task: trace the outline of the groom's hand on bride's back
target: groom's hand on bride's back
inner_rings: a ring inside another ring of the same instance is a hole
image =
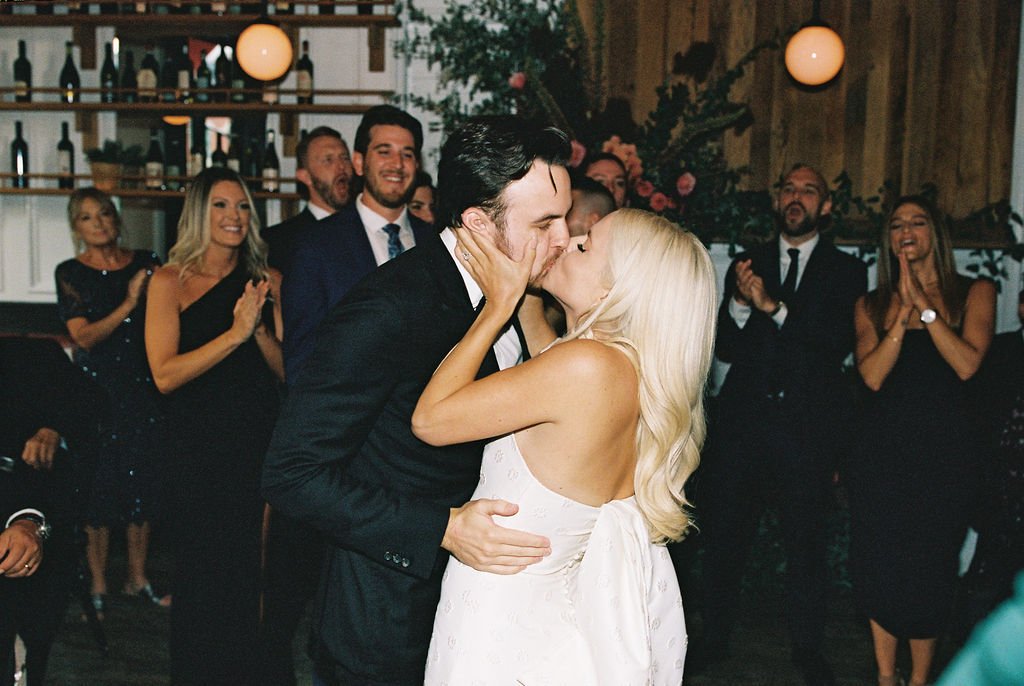
[[[518,505],[502,500],[481,499],[472,501],[458,508],[451,508],[449,521],[441,546],[463,563],[479,571],[501,574],[514,574],[540,561],[551,552],[549,540],[545,537],[500,526],[493,521],[492,516],[513,516],[518,510]]]

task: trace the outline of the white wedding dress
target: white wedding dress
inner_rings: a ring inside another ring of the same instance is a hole
[[[495,519],[505,526],[545,535],[551,539],[552,555],[516,575],[480,573],[452,558],[445,573],[427,661],[425,683],[434,686],[518,685],[531,686],[680,686],[687,641],[681,595],[666,547],[652,544],[644,521],[633,497],[593,507],[566,498],[542,486],[530,472],[519,451],[513,434],[492,441],[484,450],[480,481],[473,498],[501,498],[520,505],[516,516]]]

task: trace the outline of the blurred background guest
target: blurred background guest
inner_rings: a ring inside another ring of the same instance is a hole
[[[978,371],[993,336],[996,292],[993,283],[957,275],[945,220],[929,199],[915,195],[898,198],[879,239],[878,288],[858,300],[855,311],[857,369],[871,394],[866,405],[857,448],[850,463],[848,477],[852,523],[850,557],[858,603],[869,618],[880,685],[896,684],[895,664],[898,640],[909,639],[912,663],[911,686],[927,683],[938,638],[950,613],[957,576],[958,558],[981,469],[980,452],[965,382]]]
[[[1013,579],[1024,567],[1024,327],[1013,331],[995,336],[981,369],[975,379],[975,404],[982,423],[982,453],[986,460],[983,467],[981,493],[977,500],[979,508],[972,523],[979,535],[970,569],[967,574],[964,624],[961,628],[963,637],[982,618],[1013,593]],[[1024,325],[1024,289],[1018,295],[1018,317]]]
[[[585,176],[597,181],[606,187],[612,195],[616,204],[616,208],[620,208],[626,205],[628,186],[628,173],[625,165],[621,159],[612,153],[602,152],[589,157],[580,166]]]
[[[296,146],[296,168],[297,190],[308,199],[306,207],[297,215],[268,228],[262,234],[268,246],[268,265],[286,274],[298,235],[308,227],[347,206],[355,196],[351,186],[354,174],[348,145],[337,130],[326,126],[319,126],[310,131]]]
[[[409,213],[429,224],[435,224],[436,192],[430,174],[422,170],[417,171],[414,187],[413,195],[407,206]]]
[[[100,435],[99,425],[107,420],[108,396],[96,383],[78,371],[55,341],[48,339],[0,338],[0,671],[0,685],[12,684],[15,633],[21,637],[26,649],[27,686],[43,686],[51,646],[62,622],[73,585],[80,548],[75,542],[75,471],[69,449],[77,459],[93,451]]]
[[[88,541],[87,553],[93,605],[102,619],[107,585],[106,573],[111,527],[126,524],[127,570],[123,593],[160,604],[169,602],[154,591],[145,569],[152,521],[156,515],[162,487],[162,415],[144,354],[142,302],[148,277],[161,262],[153,252],[120,247],[121,218],[109,196],[93,187],[75,190],[68,203],[68,218],[79,255],[58,265],[55,271],[59,315],[75,345],[74,362],[105,389],[111,398],[112,420],[104,434],[90,490],[85,518]]]
[[[168,420],[174,434],[172,465],[174,540],[173,604],[171,615],[171,677],[174,684],[255,684],[260,532],[263,504],[259,494],[260,467],[278,409],[278,382],[284,378],[280,344],[273,331],[280,331],[279,294],[280,275],[266,264],[266,246],[259,235],[259,223],[246,185],[234,171],[211,167],[195,177],[186,194],[176,243],[169,253],[168,265],[154,273],[149,289],[146,322],[146,349],[156,385],[168,398]]]

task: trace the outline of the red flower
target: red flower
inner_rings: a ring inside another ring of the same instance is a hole
[[[521,90],[525,87],[526,81],[526,76],[524,72],[519,71],[519,72],[512,73],[508,79],[508,84],[512,89]]]
[[[677,180],[676,189],[679,195],[684,198],[693,192],[697,181],[696,177],[691,172],[684,172]]]
[[[587,148],[575,139],[571,141],[572,151],[571,157],[569,161],[569,167],[575,168],[579,166],[585,158],[587,154]]]
[[[660,192],[654,192],[649,199],[649,205],[652,211],[657,212],[661,212],[667,208],[669,203],[667,196]]]
[[[645,179],[641,178],[636,181],[634,188],[638,196],[646,198],[651,197],[651,196],[655,189],[653,183]]]

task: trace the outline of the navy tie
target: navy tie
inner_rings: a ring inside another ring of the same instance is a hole
[[[383,226],[383,230],[388,234],[388,259],[393,259],[403,252],[404,248],[399,237],[399,233],[401,228],[398,224],[390,223]]]
[[[791,248],[787,250],[790,257],[790,264],[785,277],[782,287],[783,299],[788,299],[793,297],[797,288],[797,280],[799,265],[799,259],[800,253],[799,249]]]

